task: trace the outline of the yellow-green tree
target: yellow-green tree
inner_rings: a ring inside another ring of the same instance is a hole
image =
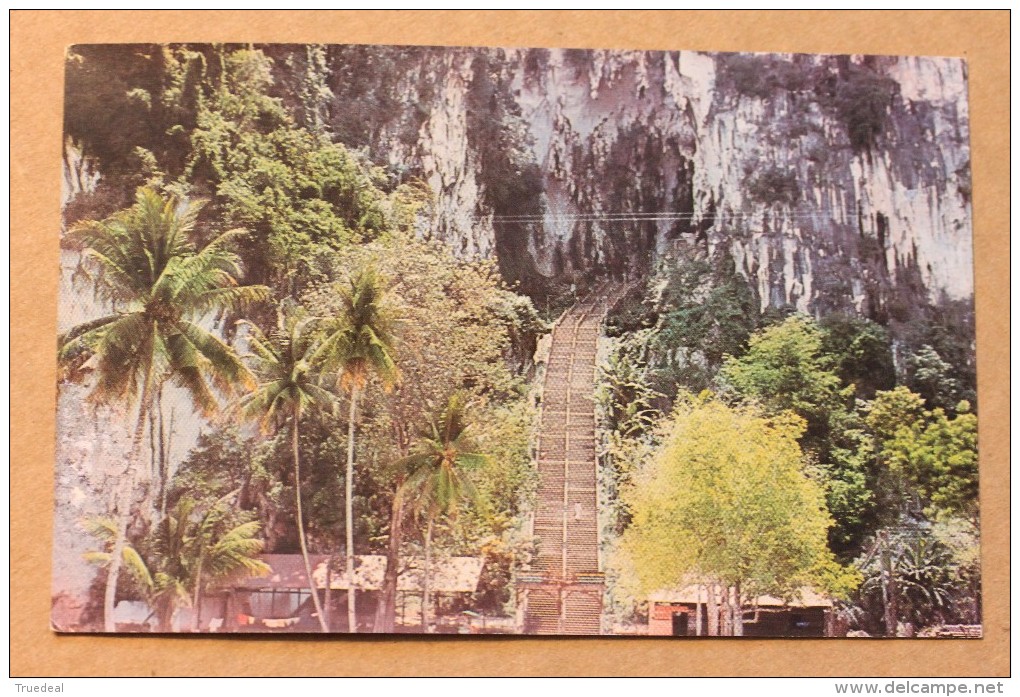
[[[797,440],[803,429],[803,420],[788,412],[767,418],[751,407],[730,407],[705,393],[699,398],[682,397],[664,429],[661,448],[624,497],[634,519],[621,540],[621,552],[639,593],[694,584],[707,585],[714,599],[718,588],[723,609],[722,632],[742,634],[742,613],[737,610],[760,593],[794,597],[800,587],[809,586],[839,596],[855,586],[856,576],[838,566],[826,544],[826,532],[833,523],[826,509],[822,486],[806,474]]]

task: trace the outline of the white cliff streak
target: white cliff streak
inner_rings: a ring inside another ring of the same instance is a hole
[[[430,56],[434,64],[421,72],[438,80],[414,150],[391,154],[412,159],[435,191],[434,232],[465,256],[490,256],[496,251],[501,221],[514,210],[494,210],[487,198],[478,143],[470,139],[467,112],[480,106],[469,103],[474,60],[487,51],[527,131],[521,139],[542,174],[542,223],[530,226],[525,250],[538,274],[560,278],[576,271],[618,269],[631,257],[643,264],[696,237],[706,250],[725,249],[760,294],[762,305],[791,305],[805,311],[843,301],[862,311],[905,282],[920,283],[927,300],[970,298],[973,290],[966,71],[962,60],[938,58],[891,58],[776,56],[771,59],[812,78],[864,69],[898,84],[885,110],[883,129],[868,147],[854,147],[847,123],[812,83],[774,86],[765,94],[743,91],[724,79],[722,57],[696,52],[586,51],[457,49]],[[768,185],[753,186],[768,173],[792,184],[795,195],[770,197]],[[618,219],[625,214],[673,214],[641,222]]]

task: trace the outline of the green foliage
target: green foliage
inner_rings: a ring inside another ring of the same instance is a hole
[[[264,455],[237,426],[228,424],[211,432],[200,434],[196,444],[177,468],[168,488],[167,502],[171,506],[182,496],[189,495],[195,498],[219,498],[234,490],[239,490],[239,506],[244,509],[256,490],[264,489],[271,480],[270,473],[265,470]]]
[[[328,123],[338,140],[355,148],[377,148],[379,131],[382,127],[393,133],[403,145],[412,145],[416,143],[422,126],[429,114],[427,108],[433,98],[431,81],[421,74],[424,59],[435,49],[427,47],[390,47],[343,45],[331,45],[326,48],[328,62],[331,69],[327,84],[335,96]],[[416,108],[407,109],[407,103],[398,97],[397,89],[413,91],[417,98],[412,100]],[[375,151],[371,155],[377,161],[382,161],[388,153]]]
[[[829,435],[820,450],[818,466],[826,492],[826,504],[834,519],[834,524],[829,533],[830,548],[842,559],[849,558],[857,553],[867,536],[873,532],[876,522],[878,501],[876,495],[877,482],[874,474],[875,444],[860,414],[855,411],[839,409],[829,415]]]
[[[746,280],[737,276],[731,261],[718,260],[718,264],[698,259],[684,259],[667,270],[666,284],[657,303],[659,322],[649,342],[653,371],[652,382],[656,389],[670,396],[675,395],[678,386],[697,392],[710,387],[726,356],[743,354],[749,336],[759,326],[758,302]]]
[[[976,559],[978,543],[972,531],[962,533],[943,526],[920,523],[907,523],[885,530],[887,543],[876,542],[873,551],[862,558],[860,567],[865,579],[855,597],[855,624],[874,634],[884,633],[882,585],[889,582],[882,574],[882,555],[887,553],[896,589],[898,621],[911,623],[917,629],[951,623],[979,624],[980,618],[975,590],[980,581],[980,566]],[[883,543],[888,546],[887,552],[882,548]]]
[[[632,562],[638,586],[644,593],[694,582],[717,582],[740,587],[746,598],[765,593],[790,595],[803,585],[812,585],[838,595],[848,592],[855,584],[854,574],[838,567],[826,545],[826,532],[833,522],[825,508],[822,488],[805,474],[798,440],[804,422],[788,413],[766,418],[750,407],[729,407],[708,395],[695,399],[683,398],[665,427],[662,445],[648,469],[640,474],[625,498],[633,513],[633,521],[621,539],[621,549]]]
[[[743,95],[760,99],[774,98],[779,90],[798,92],[809,88],[813,82],[811,71],[787,59],[768,54],[720,54],[716,59],[719,83]]]
[[[517,296],[506,290],[492,262],[458,261],[444,244],[418,240],[409,235],[394,235],[386,241],[345,250],[332,258],[335,269],[358,269],[372,263],[379,277],[388,279],[387,302],[392,334],[401,348],[398,357],[402,384],[389,395],[371,396],[388,401],[391,413],[410,429],[418,415],[433,412],[452,393],[465,389],[480,397],[498,401],[518,395],[517,383],[503,360],[511,348],[510,330],[506,319],[507,309],[518,304]],[[306,305],[314,315],[329,317],[342,315],[341,284],[322,284],[305,295]]]
[[[867,423],[881,443],[890,439],[902,428],[913,429],[921,420],[924,404],[923,399],[918,395],[905,386],[899,386],[891,390],[876,393],[875,398],[870,404],[867,411]]]
[[[289,421],[291,436],[291,444],[295,494],[295,518],[300,549],[304,563],[307,580],[311,583],[312,571],[307,547],[302,506],[300,458],[300,427],[302,416],[310,411],[331,409],[335,402],[334,396],[317,384],[319,337],[313,332],[309,321],[304,321],[296,310],[292,316],[281,316],[281,327],[268,339],[253,324],[247,341],[251,351],[250,357],[261,380],[258,386],[238,403],[238,413],[247,420],[257,420],[265,433]],[[318,594],[314,587],[309,587],[322,632],[329,632]]]
[[[329,103],[335,97],[329,86],[330,71],[327,62],[327,48],[322,45],[306,45],[303,58],[303,70],[296,70],[294,57],[290,57],[287,74],[297,74],[301,76],[301,82],[297,92],[299,103],[297,111],[298,123],[312,133],[320,134],[325,131],[329,115]]]
[[[872,398],[877,390],[889,390],[895,385],[895,373],[889,333],[885,328],[865,318],[836,314],[832,314],[822,318],[819,324],[823,331],[821,351],[833,358],[835,370],[844,385],[853,385],[857,396],[863,398]]]
[[[426,522],[423,539],[424,543],[422,626],[425,631],[430,631],[430,611],[431,549],[434,525],[437,521],[449,524],[457,519],[462,507],[477,506],[481,500],[468,471],[482,465],[488,456],[476,452],[477,446],[469,431],[467,395],[461,391],[451,396],[438,419],[431,422],[412,447],[411,454],[394,463],[394,468],[402,474],[402,483],[396,496],[408,501],[410,510],[417,520]]]
[[[911,424],[900,425],[882,444],[881,457],[893,472],[905,476],[920,497],[926,514],[933,516],[959,516],[976,522],[978,513],[977,420],[965,402],[957,406],[957,417],[950,419],[940,407],[925,413],[924,418]]]
[[[185,176],[198,187],[216,195],[215,203],[232,224],[244,225],[253,231],[258,255],[251,260],[261,277],[273,277],[269,270],[280,267],[275,280],[293,284],[316,245],[336,248],[380,233],[386,227],[382,192],[378,188],[383,174],[355,158],[345,147],[296,126],[277,100],[266,93],[272,83],[271,62],[259,52],[239,51],[225,55],[222,84],[198,115],[196,128],[191,133],[191,151]]]
[[[245,231],[238,229],[224,233],[199,250],[190,240],[201,202],[181,208],[175,199],[165,199],[145,187],[137,192],[135,205],[102,221],[85,221],[67,233],[64,243],[82,252],[80,268],[93,282],[98,296],[118,311],[75,327],[59,338],[60,358],[65,377],[80,377],[82,372],[92,370],[97,378],[91,393],[92,400],[107,402],[141,398],[143,414],[154,391],[167,380],[185,389],[199,410],[208,415],[217,408],[216,392],[229,395],[236,386],[252,384],[252,377],[230,347],[201,324],[204,317],[265,300],[269,290],[260,286],[239,286],[236,280],[241,271],[238,256],[228,249]]]
[[[337,384],[346,390],[363,389],[370,377],[377,375],[385,389],[389,390],[400,381],[400,372],[394,360],[396,320],[387,302],[385,284],[373,264],[362,267],[345,282],[332,287],[341,308],[325,325],[325,334],[314,358],[327,371],[337,374]]]
[[[161,48],[154,45],[77,45],[68,50],[66,62],[64,134],[82,145],[84,155],[99,159],[104,175],[115,177],[129,175],[129,158],[135,147],[141,145],[150,147],[159,134],[161,124],[153,115],[153,95],[160,94],[163,77]]]
[[[770,414],[790,410],[807,420],[810,435],[819,437],[825,434],[829,413],[839,406],[842,400],[839,377],[834,373],[833,358],[822,351],[823,333],[814,321],[804,316],[796,315],[777,325],[765,328],[751,337],[747,351],[741,358],[727,357],[718,377],[726,388],[740,396],[761,403]]]
[[[537,473],[531,455],[531,438],[535,423],[536,411],[525,398],[501,405],[493,404],[487,409],[478,409],[474,423],[475,439],[479,448],[488,455],[472,475],[481,503],[477,510],[485,512],[488,519],[484,521],[487,532],[501,534],[509,531],[520,514],[531,509],[537,489]]]
[[[618,342],[617,350],[609,356],[608,364],[600,369],[595,397],[608,421],[610,429],[624,436],[637,436],[652,431],[660,412],[656,405],[662,396],[649,386],[645,377],[646,369],[642,355],[648,335],[647,331]]]
[[[479,449],[468,431],[466,394],[458,393],[450,397],[438,420],[431,423],[426,431],[422,432],[412,449],[412,454],[395,463],[394,467],[405,472],[406,476],[400,495],[406,496],[411,501],[411,511],[420,519],[436,520],[440,518],[455,519],[463,505],[477,502],[479,498],[477,490],[465,471],[481,466],[488,457],[473,451]]]
[[[960,382],[954,377],[955,371],[952,365],[945,361],[932,346],[925,344],[907,360],[907,386],[922,396],[928,406],[950,409],[959,401],[961,390]]]
[[[493,302],[493,312],[505,327],[509,344],[503,352],[510,370],[518,373],[523,372],[532,365],[532,361],[537,348],[539,338],[550,330],[550,324],[542,320],[535,306],[529,297],[503,290]]]
[[[182,606],[193,606],[204,590],[246,576],[258,576],[268,574],[271,569],[258,558],[264,545],[258,536],[261,524],[233,511],[228,502],[237,495],[236,490],[224,497],[199,501],[188,496],[181,497],[144,540],[135,545],[125,544],[123,548],[123,560],[137,591],[149,605],[158,620],[160,632],[172,631],[171,621],[175,610]],[[95,518],[85,521],[86,531],[103,544],[104,551],[88,552],[85,557],[93,563],[108,565],[117,531],[117,522],[109,518]]]
[[[256,388],[241,398],[237,405],[237,413],[244,419],[258,422],[265,434],[314,409],[330,409],[335,402],[335,397],[319,385],[316,356],[321,344],[310,320],[303,320],[296,311],[291,316],[285,316],[278,330],[266,336],[255,325],[245,322],[250,331],[245,340],[250,350],[246,358],[251,362],[254,373],[260,377]]]
[[[798,175],[795,169],[783,169],[775,166],[771,166],[758,172],[749,178],[747,182],[747,192],[750,198],[764,204],[771,205],[781,204],[791,206],[797,203],[800,198],[800,191],[798,181]]]
[[[330,258],[328,275],[373,264],[379,277],[389,279],[386,296],[393,338],[400,348],[395,357],[402,381],[387,393],[379,381],[366,382],[355,454],[361,470],[355,484],[355,499],[359,513],[354,527],[362,541],[375,551],[384,547],[394,477],[387,465],[406,456],[420,427],[421,414],[435,413],[451,393],[466,390],[475,404],[477,435],[495,459],[472,474],[479,490],[485,495],[488,514],[464,516],[459,525],[472,529],[458,532],[476,541],[502,529],[519,508],[519,494],[510,483],[526,477],[531,468],[529,447],[531,410],[522,396],[519,380],[510,372],[506,358],[513,356],[511,332],[515,322],[528,321],[532,306],[504,288],[492,263],[458,261],[443,244],[418,240],[409,235],[395,234],[384,241],[348,248]],[[345,282],[319,284],[303,297],[313,315],[328,318],[344,314],[340,293]],[[320,443],[304,457],[324,463],[342,461],[347,443],[339,429],[323,424]],[[323,492],[323,506],[311,506],[310,530],[317,525],[339,525],[329,512],[328,493],[334,485],[325,475],[316,489]],[[319,432],[314,420],[309,426]]]
[[[335,248],[376,236],[388,228],[387,212],[393,208],[380,188],[386,181],[385,175],[340,144],[329,141],[325,128],[324,100],[329,94],[322,51],[310,46],[304,60],[307,70],[302,84],[294,87],[301,100],[300,127],[279,98],[272,95],[275,85],[273,61],[260,50],[214,46],[197,49],[179,45],[163,47],[135,47],[123,55],[110,47],[88,48],[69,54],[69,105],[66,131],[71,138],[82,143],[84,154],[99,159],[105,186],[120,189],[146,184],[185,196],[193,191],[210,199],[205,219],[247,228],[252,235],[242,255],[251,278],[277,286],[286,294],[296,294],[314,273],[312,263],[321,247]],[[108,70],[115,76],[100,86],[102,70]],[[116,126],[107,132],[95,124]],[[118,124],[122,117],[132,123]]]
[[[595,399],[607,432],[600,458],[602,469],[602,489],[608,493],[607,511],[612,529],[618,533],[624,531],[631,515],[620,499],[620,492],[630,485],[633,475],[647,462],[662,414],[663,395],[651,388],[647,375],[648,370],[644,360],[651,331],[646,329],[616,340],[614,350],[609,354],[608,363],[598,371],[595,393]]]
[[[942,299],[937,304],[905,308],[895,316],[889,328],[900,344],[898,351],[898,361],[901,372],[899,381],[925,397],[929,408],[942,407],[949,412],[960,399],[976,405],[976,369],[974,309],[972,302]],[[916,373],[921,368],[920,381]]]

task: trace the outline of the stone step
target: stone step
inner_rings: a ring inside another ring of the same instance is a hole
[[[534,530],[539,543],[538,555],[531,567],[551,578],[561,576],[565,567],[569,575],[597,573],[600,541],[597,515],[596,429],[594,391],[597,351],[602,318],[621,293],[616,287],[606,284],[593,295],[576,304],[563,316],[554,329],[547,363],[537,453],[539,480]],[[525,625],[528,631],[544,634],[598,634],[602,609],[602,595],[567,594],[561,608],[558,594],[537,595],[531,592],[525,608]],[[580,518],[575,518],[577,504],[581,509]]]

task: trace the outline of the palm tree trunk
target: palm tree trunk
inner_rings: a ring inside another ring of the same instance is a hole
[[[392,633],[395,628],[396,598],[399,569],[399,551],[402,539],[403,497],[401,490],[401,483],[398,482],[391,509],[390,530],[387,553],[387,564],[383,580],[374,626],[374,633]]]
[[[158,505],[159,516],[158,520],[162,520],[166,513],[166,503],[168,479],[169,445],[167,441],[164,413],[162,403],[162,388],[159,393],[158,404],[158,434],[159,456]],[[171,435],[173,427],[173,409],[171,405],[170,430]]]
[[[195,586],[192,604],[193,609],[192,618],[192,631],[197,633],[200,629],[201,595],[202,579],[202,569],[203,557],[199,556],[196,572]]]
[[[173,631],[173,624],[172,620],[175,609],[174,603],[164,598],[156,601],[156,613],[159,631],[165,633],[169,633]]]
[[[114,618],[115,597],[121,565],[121,561],[126,540],[126,529],[128,524],[130,496],[119,490],[115,495],[116,505],[118,510],[117,523],[117,528],[104,595],[104,632],[115,632],[117,627]],[[126,488],[127,479],[120,489]]]
[[[300,458],[299,453],[299,409],[295,407],[292,417],[292,453],[294,466],[296,501],[296,514],[300,547],[311,594],[321,631],[326,634],[329,630],[318,595],[316,585],[313,578],[306,542],[303,520],[301,497]]]
[[[431,597],[430,593],[431,569],[431,542],[433,530],[433,521],[430,517],[426,530],[424,556],[423,583],[422,620],[423,632],[428,633],[430,632]]]
[[[117,531],[113,547],[104,595],[104,632],[116,632],[114,616],[117,583],[118,584],[127,529],[131,511],[132,496],[137,476],[136,465],[142,451],[152,376],[152,363],[150,359],[140,392],[137,418],[126,470],[115,498],[115,506],[117,514]]]
[[[346,575],[348,583],[348,600],[347,604],[348,626],[348,632],[357,633],[356,594],[354,583],[354,554],[353,531],[353,479],[354,457],[355,452],[354,443],[356,411],[359,389],[356,385],[352,388],[349,413],[348,434],[348,447],[345,482]]]

